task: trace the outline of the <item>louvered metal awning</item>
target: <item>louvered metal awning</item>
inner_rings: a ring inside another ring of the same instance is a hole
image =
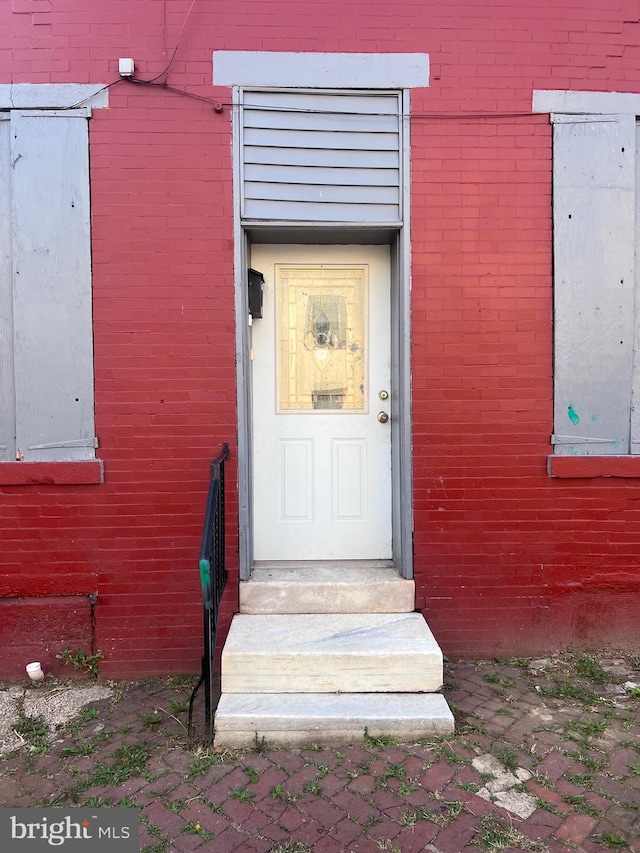
[[[339,223],[400,224],[402,220],[402,125],[400,93],[314,92],[292,91],[244,91],[241,107],[241,214],[244,221],[331,222]]]

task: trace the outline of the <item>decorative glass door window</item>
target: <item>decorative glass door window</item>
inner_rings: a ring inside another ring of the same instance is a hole
[[[362,412],[367,411],[366,377],[367,373],[366,324],[367,267],[290,266],[276,265],[278,305],[276,320],[276,344],[278,355],[278,412],[344,410]]]

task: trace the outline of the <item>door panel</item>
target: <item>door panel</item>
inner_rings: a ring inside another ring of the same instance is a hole
[[[250,265],[265,275],[263,318],[255,320],[252,327],[254,558],[267,560],[391,559],[391,498],[390,443],[392,418],[386,424],[377,421],[380,410],[390,415],[389,249],[385,246],[299,246],[253,245]]]

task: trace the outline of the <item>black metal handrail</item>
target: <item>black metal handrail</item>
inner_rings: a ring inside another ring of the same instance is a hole
[[[199,564],[203,600],[204,630],[204,648],[200,678],[191,695],[189,706],[188,735],[191,741],[194,700],[199,689],[204,683],[205,689],[205,744],[212,744],[214,735],[213,723],[214,661],[219,607],[227,579],[227,572],[225,566],[225,507],[224,484],[224,463],[229,457],[229,448],[226,442],[221,452],[210,464],[210,479],[200,551]]]

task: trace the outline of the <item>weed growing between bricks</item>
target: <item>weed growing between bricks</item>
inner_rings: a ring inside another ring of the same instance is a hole
[[[640,660],[637,656],[569,654],[545,659],[504,659],[488,662],[447,663],[445,694],[456,714],[456,735],[403,743],[364,731],[359,741],[333,749],[314,742],[306,748],[274,748],[258,734],[253,750],[208,749],[187,743],[185,725],[191,678],[121,685],[115,700],[87,710],[61,731],[50,733],[39,719],[19,718],[23,747],[6,757],[0,775],[0,802],[5,805],[121,805],[140,810],[142,852],[149,853],[189,850],[279,853],[376,853],[380,851],[462,853],[521,850],[546,852],[619,850],[640,853],[640,734],[638,728]]]

